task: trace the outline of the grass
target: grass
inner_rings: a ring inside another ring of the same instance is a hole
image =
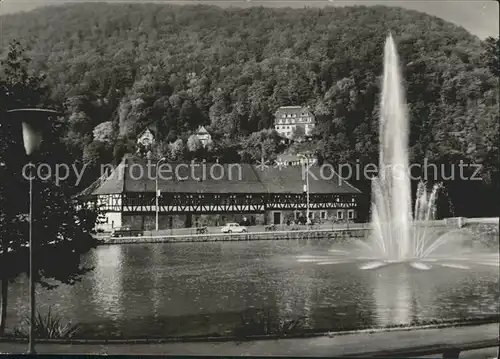
[[[45,339],[66,339],[74,337],[78,332],[81,326],[77,325],[72,325],[69,323],[64,324],[61,316],[57,314],[53,314],[49,306],[48,314],[43,315],[39,312],[35,315],[34,328],[34,333],[36,338]],[[28,337],[29,332],[25,329],[17,328],[14,332],[14,336],[19,337]],[[30,328],[31,321],[29,317],[25,317],[23,320],[24,327]]]

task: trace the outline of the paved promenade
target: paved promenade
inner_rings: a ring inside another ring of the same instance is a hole
[[[361,223],[339,224],[324,223],[326,224],[316,224],[310,227],[306,225],[289,225],[291,226],[283,225],[277,226],[275,231],[279,232],[284,231],[298,230],[302,231],[310,229],[313,230],[330,230],[363,229],[369,229],[370,224]],[[176,235],[196,235],[196,228],[177,228],[175,229],[161,230],[157,232],[155,231],[144,231],[144,236],[167,235],[165,236]],[[262,225],[257,225],[253,226],[247,226],[248,233],[255,233],[266,232],[266,226]],[[207,227],[208,234],[221,234],[221,226],[215,227]]]
[[[261,356],[319,356],[324,357],[352,355],[359,355],[372,352],[410,348],[422,346],[455,345],[459,346],[467,343],[488,340],[498,340],[499,332],[499,323],[474,326],[434,329],[422,329],[410,331],[396,331],[367,334],[355,334],[298,339],[260,340],[239,343],[231,342],[204,342],[182,343],[145,344],[37,344],[37,353],[42,354],[81,354],[138,355],[152,354],[159,355]],[[20,354],[26,350],[27,343],[0,343],[0,353],[11,353]],[[460,358],[494,358],[496,354],[496,348],[461,353]],[[429,357],[438,357],[437,354]]]

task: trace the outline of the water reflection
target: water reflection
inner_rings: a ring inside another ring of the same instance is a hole
[[[416,311],[414,288],[412,288],[411,283],[410,272],[411,268],[403,265],[392,265],[370,273],[374,284],[373,292],[376,312],[375,317],[378,326],[386,326],[394,323],[405,324],[410,324],[415,317]]]
[[[305,317],[303,323],[308,327],[314,327],[312,312],[316,303],[315,293],[316,291],[316,280],[318,268],[310,266],[308,267],[299,267],[291,268],[291,271],[287,270],[280,271],[275,279],[277,300],[277,309],[280,317],[287,319],[294,319],[298,317]]]
[[[103,246],[93,252],[89,259],[89,264],[95,267],[87,281],[88,289],[90,289],[91,300],[97,313],[100,317],[115,321],[119,319],[123,314],[123,287],[122,282],[123,266],[123,251],[125,247],[121,246]]]
[[[471,264],[471,270],[465,271],[462,270],[462,275],[458,276],[456,274],[458,270],[450,268],[443,268],[439,286],[435,286],[432,290],[432,295],[435,301],[439,301],[443,305],[432,307],[429,315],[433,316],[460,319],[479,317],[486,315],[493,315],[499,312],[498,304],[499,300],[498,286],[499,281],[498,266],[493,282],[492,277],[495,267],[485,265]],[[497,284],[492,285],[492,282]]]
[[[161,286],[160,284],[162,280],[163,276],[161,271],[154,269],[151,274],[152,274],[152,278],[151,299],[152,300],[154,317],[158,318],[159,314],[160,304],[162,295],[160,290]],[[151,267],[156,268],[158,264],[161,264],[163,253],[157,250],[152,250],[152,259],[153,265]]]

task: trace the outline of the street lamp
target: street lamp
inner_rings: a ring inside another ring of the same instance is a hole
[[[156,200],[156,222],[155,220],[156,225],[155,227],[156,229],[156,233],[159,229],[159,201],[160,193],[158,183],[158,169],[160,162],[167,160],[165,159],[167,158],[163,157],[161,159],[157,161],[156,166],[155,178],[156,188],[155,194]]]
[[[29,159],[29,242],[29,266],[30,318],[29,339],[28,354],[35,354],[35,337],[34,333],[35,311],[35,304],[34,255],[33,226],[33,182],[31,157],[40,147],[43,140],[43,132],[49,118],[55,116],[60,116],[61,114],[55,111],[42,109],[18,109],[7,111],[8,119],[20,120],[22,124],[22,134],[25,151]]]
[[[298,154],[298,157],[301,157],[305,159],[307,168],[306,175],[306,183],[304,187],[304,192],[306,192],[306,218],[307,222],[305,223],[310,223],[309,212],[310,212],[309,205],[309,158],[306,156],[302,154]]]

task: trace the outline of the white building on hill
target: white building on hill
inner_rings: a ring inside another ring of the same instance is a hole
[[[303,133],[306,137],[310,135],[315,126],[315,116],[307,107],[297,106],[283,106],[276,111],[274,125],[276,131],[285,138],[292,138],[295,131],[299,132],[298,127],[302,127]]]

